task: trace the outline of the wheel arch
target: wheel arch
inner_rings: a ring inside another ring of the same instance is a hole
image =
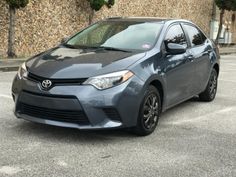
[[[161,99],[161,104],[163,105],[164,94],[163,87],[162,83],[158,80],[154,80],[150,82],[149,85],[153,85],[159,92]]]
[[[218,76],[220,71],[219,64],[217,63],[215,63],[213,67],[217,72]]]

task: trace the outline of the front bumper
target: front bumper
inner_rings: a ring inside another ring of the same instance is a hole
[[[58,85],[53,87],[47,91],[41,89],[41,84],[24,78],[20,79],[16,76],[13,82],[12,88],[12,92],[15,103],[15,113],[16,117],[35,122],[40,123],[64,127],[83,129],[98,129],[115,128],[132,127],[136,125],[137,121],[138,113],[143,94],[142,87],[144,84],[142,80],[135,76],[126,82],[118,86],[104,90],[98,90],[92,86],[88,85]]]

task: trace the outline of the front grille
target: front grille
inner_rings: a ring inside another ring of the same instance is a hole
[[[87,80],[87,78],[71,79],[53,79],[39,76],[34,74],[30,72],[29,72],[27,77],[29,78],[27,79],[37,82],[41,82],[48,79],[54,84],[52,85],[65,84],[81,84]]]
[[[61,110],[51,109],[40,107],[30,105],[23,103],[19,103],[18,110],[19,113],[28,115],[34,117],[42,119],[52,120],[56,121],[65,122],[75,123],[85,125],[89,124],[89,121],[87,117],[83,111],[71,110]]]
[[[120,115],[119,115],[118,111],[114,108],[104,108],[103,110],[105,114],[106,114],[109,119],[117,121],[121,121]]]

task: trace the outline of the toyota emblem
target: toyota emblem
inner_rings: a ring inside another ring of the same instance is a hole
[[[49,80],[44,80],[43,82],[42,80],[41,86],[42,84],[42,88],[47,89],[48,89],[52,86],[52,82]]]

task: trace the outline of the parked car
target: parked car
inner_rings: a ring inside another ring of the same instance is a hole
[[[151,18],[109,18],[98,22],[86,28],[63,42],[58,46],[32,57],[21,66],[13,82],[12,93],[15,104],[15,113],[16,117],[35,122],[58,126],[82,129],[93,129],[132,128],[138,135],[148,135],[155,130],[161,113],[172,107],[199,94],[199,99],[203,101],[213,101],[217,91],[217,80],[220,68],[219,61],[219,53],[216,46],[203,32],[200,28],[190,21],[182,20]]]

